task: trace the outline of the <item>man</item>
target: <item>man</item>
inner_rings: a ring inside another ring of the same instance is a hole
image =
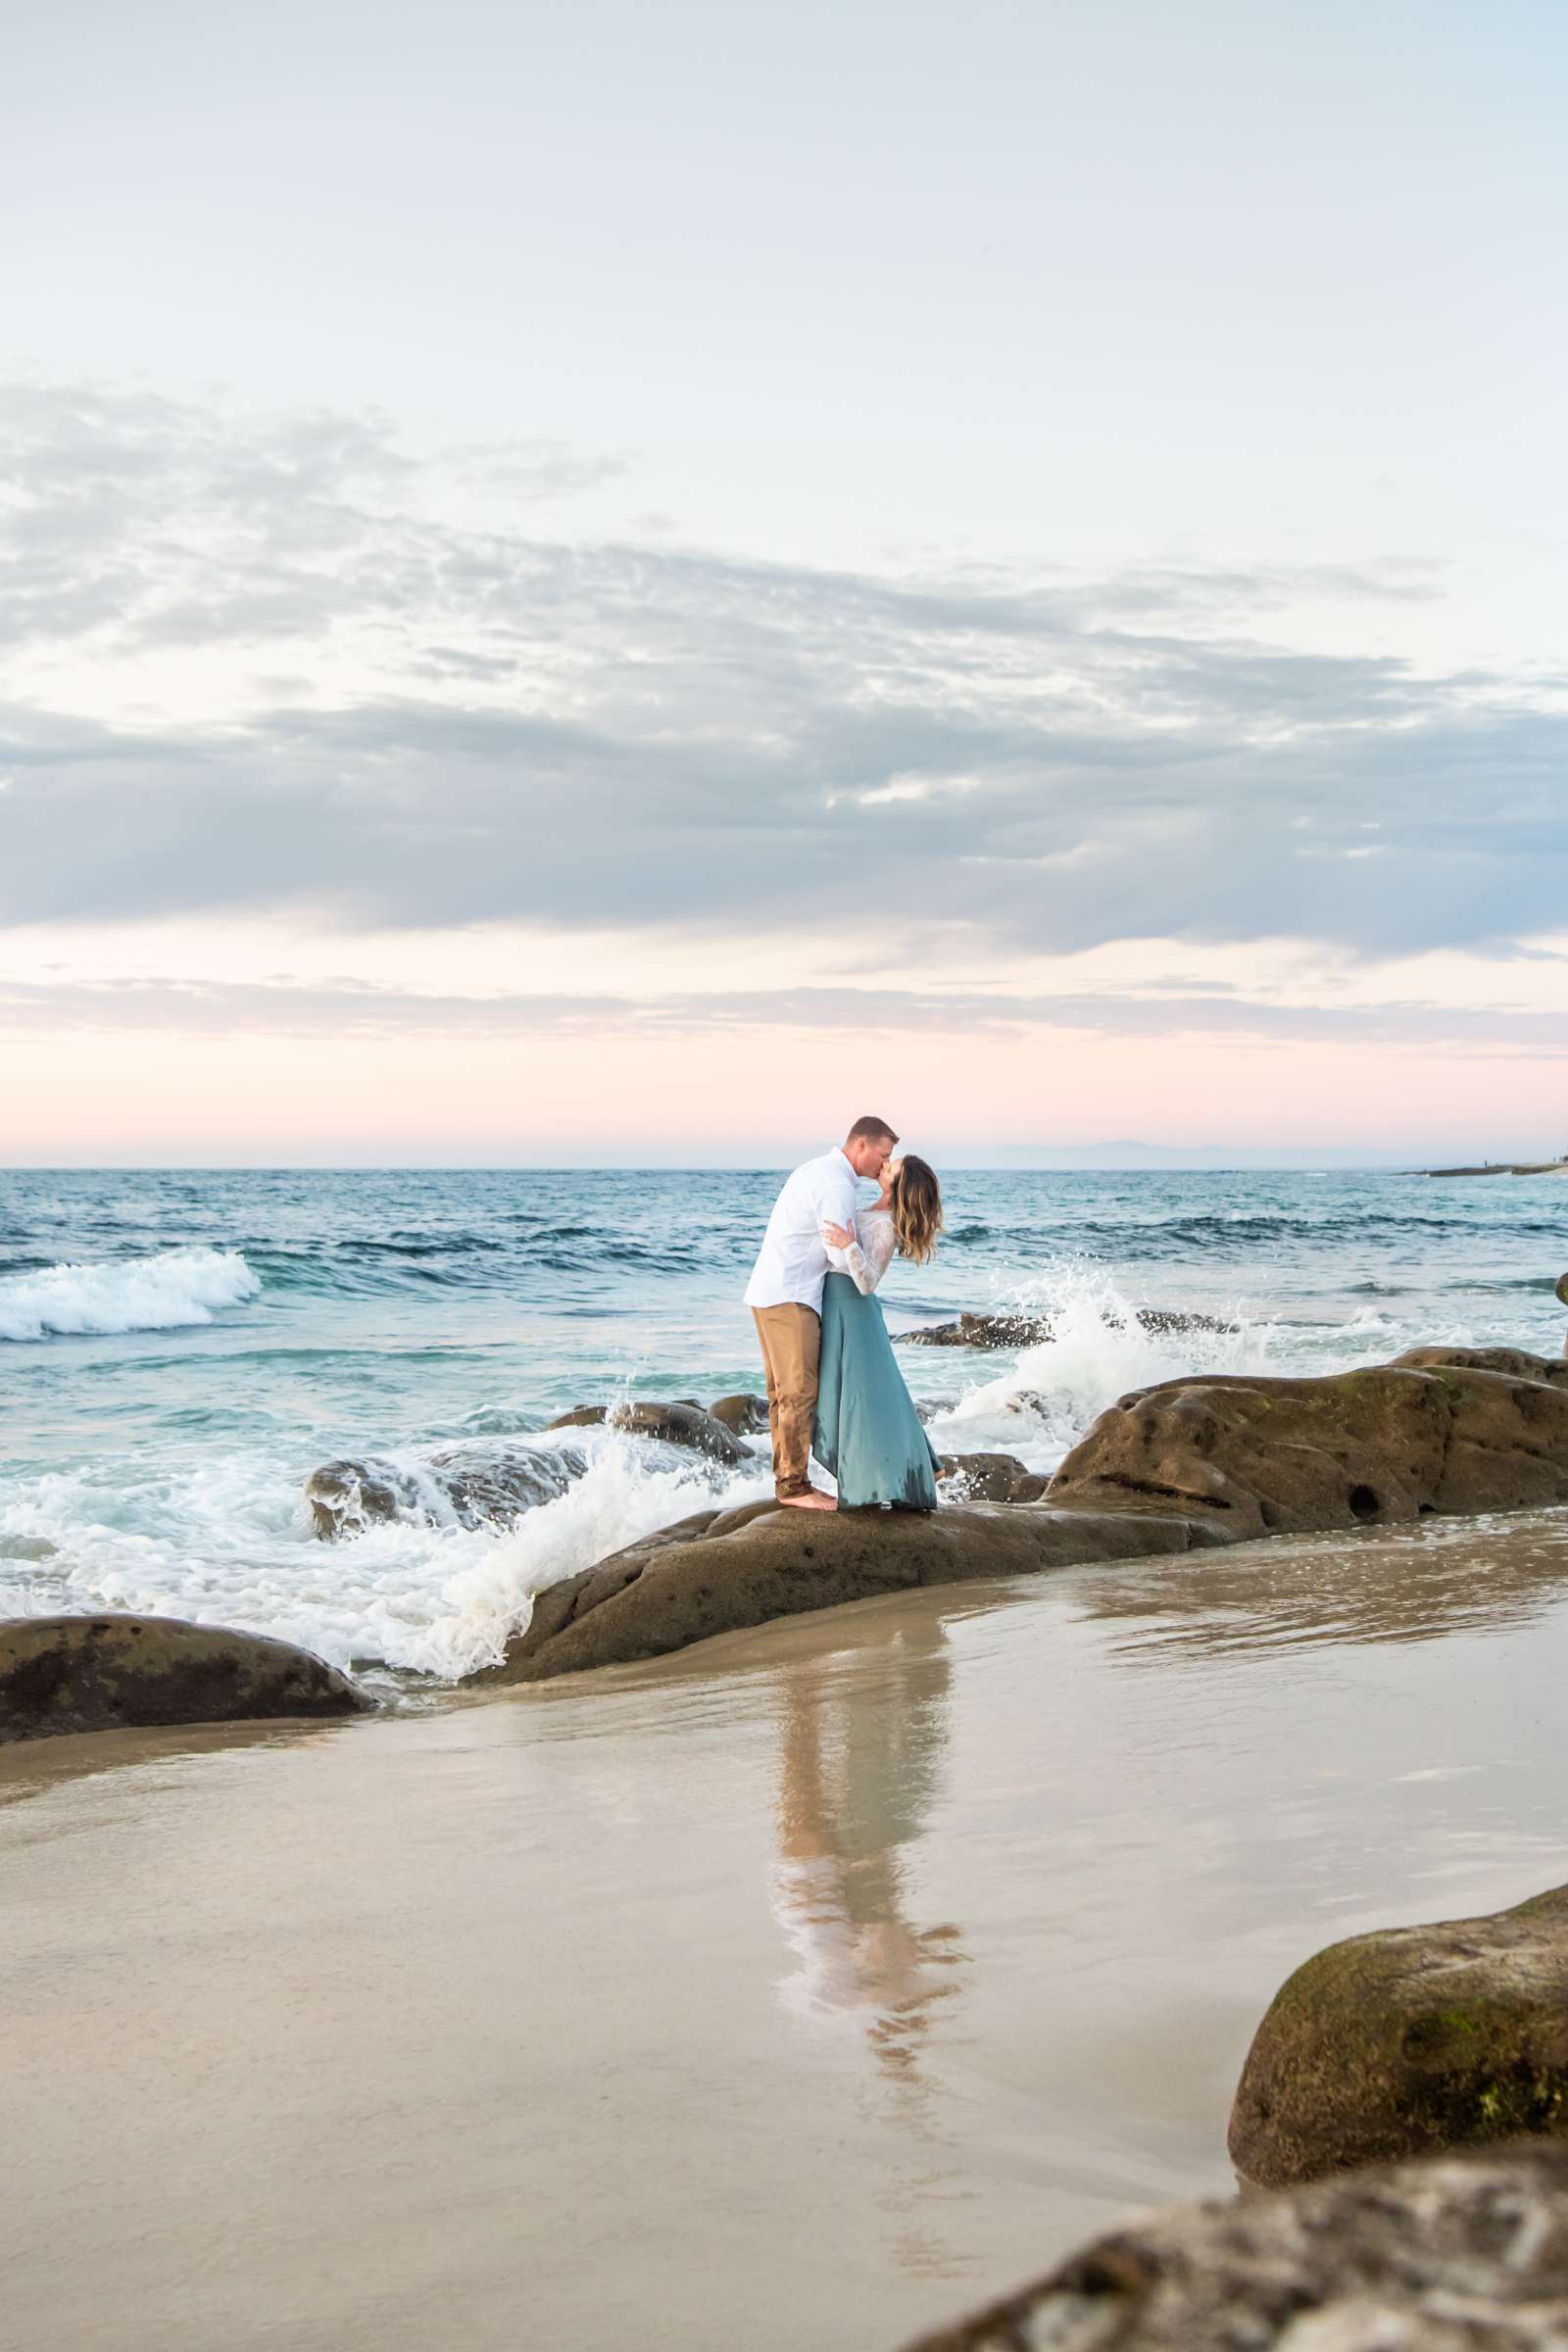
[[[757,1324],[765,1368],[776,1494],[780,1502],[804,1508],[835,1509],[833,1498],[810,1486],[808,1467],[818,1378],[821,1304],[826,1274],[832,1267],[844,1268],[844,1253],[825,1245],[822,1226],[853,1227],[859,1178],[879,1182],[899,1138],[881,1118],[865,1117],[855,1122],[842,1148],[807,1163],[791,1174],[774,1206],[745,1298]]]

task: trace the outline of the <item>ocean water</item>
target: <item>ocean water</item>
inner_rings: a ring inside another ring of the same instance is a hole
[[[572,1403],[760,1390],[755,1336],[740,1295],[781,1172],[0,1172],[0,1614],[121,1608],[178,1614],[279,1633],[341,1662],[455,1682],[497,1656],[542,1588],[709,1500],[766,1494],[766,1456],[725,1473],[673,1448],[596,1429],[561,1435],[589,1455],[588,1474],[506,1534],[410,1518],[332,1544],[316,1537],[302,1489],[312,1467],[345,1453],[416,1469],[434,1446],[516,1441]],[[1382,1359],[1417,1343],[1506,1344],[1559,1353],[1565,1319],[1552,1288],[1568,1257],[1568,1185],[1558,1178],[1442,1181],[1380,1173],[950,1173],[945,1176],[949,1233],[932,1266],[893,1268],[881,1296],[895,1332],[973,1310],[1049,1309],[1055,1340],[1019,1353],[909,1348],[901,1360],[943,1450],[1004,1449],[1047,1469],[1126,1388],[1192,1370],[1320,1372]],[[1233,1325],[1225,1332],[1150,1335],[1135,1320],[1142,1305],[1198,1310]]]

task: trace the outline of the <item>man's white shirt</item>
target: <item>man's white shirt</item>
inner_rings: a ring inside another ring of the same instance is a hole
[[[819,1231],[824,1222],[854,1229],[858,1178],[842,1150],[836,1149],[800,1166],[787,1180],[774,1205],[745,1297],[745,1303],[755,1309],[795,1302],[820,1313],[825,1277],[831,1268],[845,1269],[845,1252],[827,1249]]]

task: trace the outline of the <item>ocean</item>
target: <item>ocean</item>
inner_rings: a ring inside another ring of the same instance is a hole
[[[596,1428],[559,1434],[589,1456],[587,1474],[505,1534],[414,1517],[333,1544],[317,1537],[302,1490],[312,1468],[340,1455],[389,1461],[415,1473],[434,1446],[514,1441],[575,1403],[760,1390],[760,1367],[741,1293],[781,1171],[178,1172],[0,1172],[0,1615],[126,1608],[267,1630],[416,1691],[422,1677],[453,1684],[495,1658],[540,1590],[718,1494],[738,1500],[769,1491],[765,1456],[724,1472],[679,1449]],[[1052,1468],[1102,1408],[1130,1387],[1195,1370],[1324,1373],[1435,1342],[1562,1350],[1565,1313],[1552,1293],[1568,1245],[1568,1189],[1554,1177],[1445,1181],[1386,1173],[1034,1173],[947,1171],[948,1236],[931,1266],[893,1268],[881,1296],[895,1333],[974,1311],[1049,1310],[1054,1341],[1017,1352],[906,1349],[901,1360],[943,1451],[1005,1449],[1035,1468]],[[1142,1305],[1199,1311],[1231,1329],[1152,1335],[1136,1319]]]

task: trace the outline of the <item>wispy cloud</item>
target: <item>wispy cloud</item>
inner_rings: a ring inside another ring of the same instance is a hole
[[[53,1030],[118,1030],[426,1038],[699,1038],[724,1031],[784,1029],[803,1034],[923,1032],[996,1038],[1052,1028],[1120,1038],[1373,1044],[1452,1054],[1504,1052],[1568,1059],[1568,1015],[1507,1008],[1467,1008],[1411,1001],[1367,1006],[1251,1002],[1221,990],[1018,995],[865,988],[806,988],[763,991],[681,991],[647,997],[594,993],[439,994],[336,982],[178,983],[129,976],[91,984],[0,982],[0,1018],[20,1029],[41,1020]]]

